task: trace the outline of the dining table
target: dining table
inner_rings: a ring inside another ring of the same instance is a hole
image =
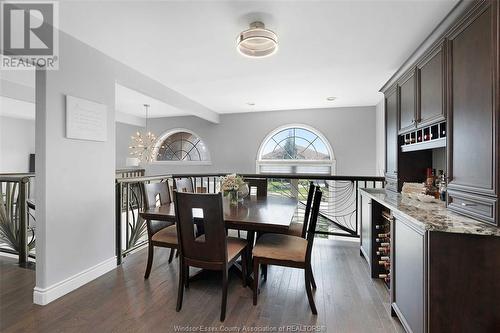
[[[227,229],[232,229],[246,231],[247,235],[248,249],[250,259],[256,233],[285,233],[288,231],[293,218],[297,210],[298,200],[294,198],[272,195],[260,197],[251,195],[245,198],[235,205],[230,203],[228,197],[223,197],[223,208],[225,225]],[[173,202],[156,207],[150,208],[140,213],[141,217],[146,220],[152,220],[172,222],[176,222],[175,209],[175,204]],[[202,219],[202,212],[193,210],[193,218],[197,219]],[[247,272],[252,273],[251,260],[248,260]],[[250,274],[247,278],[251,280]]]

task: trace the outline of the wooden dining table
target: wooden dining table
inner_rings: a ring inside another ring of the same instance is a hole
[[[278,196],[269,196],[263,197],[249,196],[237,205],[230,205],[228,197],[223,198],[224,221],[227,228],[231,229],[247,231],[247,237],[249,256],[250,258],[256,232],[277,233],[286,233],[288,230],[297,209],[298,199]],[[155,220],[171,222],[175,223],[176,219],[175,212],[175,206],[172,201],[171,203],[148,209],[140,213],[141,217],[146,220]],[[193,211],[193,218],[202,218],[201,212]],[[248,260],[248,268],[247,272],[252,272],[251,260]]]

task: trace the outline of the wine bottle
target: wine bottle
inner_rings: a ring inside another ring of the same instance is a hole
[[[379,274],[379,278],[384,279],[389,277],[389,274]]]
[[[386,237],[382,237],[384,238],[377,238],[375,239],[377,243],[386,243],[390,241],[391,240]]]
[[[385,261],[389,261],[390,259],[391,258],[387,256],[382,256],[380,259]]]
[[[390,233],[382,233],[377,235],[379,236],[377,237],[382,238],[390,238]]]
[[[386,242],[384,242],[380,244],[382,247],[389,247],[390,245],[390,243]]]

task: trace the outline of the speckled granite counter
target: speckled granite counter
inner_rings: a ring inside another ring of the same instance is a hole
[[[500,236],[500,228],[495,227],[452,212],[447,209],[443,203],[425,203],[417,200],[404,197],[400,194],[394,194],[388,193],[383,189],[361,189],[361,194],[369,197],[395,212],[400,214],[421,229],[425,230],[455,233],[460,233],[482,235],[489,235]]]

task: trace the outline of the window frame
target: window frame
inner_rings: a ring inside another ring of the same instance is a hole
[[[293,123],[280,126],[276,128],[266,135],[264,139],[262,140],[257,153],[256,164],[256,173],[260,174],[261,165],[278,165],[303,166],[312,165],[310,166],[322,165],[330,167],[330,175],[336,175],[336,161],[333,149],[326,137],[317,129],[309,125]],[[267,143],[277,134],[284,130],[296,128],[306,130],[317,136],[325,145],[329,153],[330,159],[324,160],[313,160],[291,159],[277,159],[273,160],[269,159],[262,159],[263,150]],[[290,174],[288,173],[283,173],[283,175]]]
[[[191,130],[184,128],[175,128],[167,131],[161,134],[158,138],[155,144],[154,149],[155,152],[159,151],[161,145],[168,137],[177,133],[182,132],[188,133],[196,137],[205,144],[206,149],[206,153],[208,158],[207,160],[172,160],[157,160],[157,153],[155,153],[154,160],[150,162],[150,164],[157,165],[191,165],[195,166],[212,165],[211,155],[209,150],[206,144],[204,139],[196,133]]]

